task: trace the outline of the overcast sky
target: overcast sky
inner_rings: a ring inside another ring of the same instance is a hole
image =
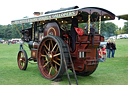
[[[98,7],[106,9],[112,12],[116,15],[128,14],[128,8],[127,3],[128,5],[128,0],[1,0],[0,3],[0,24],[3,25],[11,24],[11,21],[16,19],[20,19],[26,16],[30,17],[33,16],[33,12],[43,12],[47,11],[54,10],[61,8],[65,8],[73,6],[77,6],[76,5],[80,7],[80,8],[85,7]],[[123,20],[117,20],[117,19],[113,21],[114,23],[120,27],[122,27],[124,22]]]

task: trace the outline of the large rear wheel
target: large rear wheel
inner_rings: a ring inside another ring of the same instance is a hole
[[[40,72],[44,78],[51,80],[54,80],[62,77],[62,76],[65,72],[65,67],[63,59],[63,57],[67,58],[65,59],[68,60],[68,53],[66,52],[67,50],[66,44],[64,42],[60,37],[54,36],[46,36],[42,41],[40,44],[38,51],[38,55],[37,62],[38,60],[38,65]]]
[[[98,49],[96,49],[96,55],[97,63],[96,68],[95,68],[91,71],[89,71],[85,72],[86,68],[86,64],[84,70],[79,72],[80,71],[76,71],[76,74],[82,76],[88,76],[92,74],[96,69],[98,66],[99,60],[99,56]]]

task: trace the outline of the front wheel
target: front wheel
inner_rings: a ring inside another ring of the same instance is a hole
[[[20,50],[18,53],[17,60],[18,66],[20,69],[21,70],[26,70],[28,63],[28,59],[27,54],[25,50]]]

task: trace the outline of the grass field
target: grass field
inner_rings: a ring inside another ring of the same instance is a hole
[[[13,44],[9,45],[5,44],[0,44],[0,85],[51,85],[55,82],[46,79],[42,77],[38,69],[38,68],[37,64],[28,64],[28,67],[26,71],[20,71],[17,65],[17,55],[19,48],[19,44]],[[128,85],[128,39],[123,39],[121,40],[116,40],[117,49],[116,51],[115,58],[111,58],[106,60],[106,62],[100,63],[96,71],[91,75],[87,77],[77,76],[78,78],[79,85]],[[63,81],[57,83],[57,84],[62,85],[68,85],[68,80],[66,74],[62,77]],[[29,53],[28,56],[30,56],[30,52],[27,53]],[[27,48],[26,49],[29,51]]]

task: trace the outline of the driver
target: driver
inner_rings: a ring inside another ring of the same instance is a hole
[[[77,27],[78,29],[78,20],[82,20],[82,15],[78,15],[77,17],[72,18],[71,31],[72,43],[72,51],[76,50],[75,49],[75,45],[76,39],[77,34],[76,31],[74,27]]]

